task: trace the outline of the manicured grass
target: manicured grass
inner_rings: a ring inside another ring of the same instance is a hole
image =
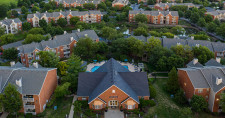
[[[170,97],[170,96],[164,89],[164,87],[166,83],[167,79],[165,78],[157,78],[153,84],[157,92],[157,95],[155,99],[157,101],[157,105],[153,107],[150,107],[149,111],[144,116],[144,118],[152,118],[157,115],[158,118],[179,118],[183,117],[183,113],[186,111],[182,109],[185,107],[177,105]],[[189,116],[190,117],[186,116],[186,117],[195,118],[220,118],[216,116],[214,116],[205,112],[201,112],[203,113],[194,113]]]
[[[7,4],[13,3],[17,4],[18,0],[0,0],[0,4],[4,4],[9,5]]]
[[[73,97],[66,97],[60,100],[57,100],[52,107],[48,108],[46,108],[44,112],[38,115],[39,116],[46,118],[64,118],[66,115],[67,114],[68,116],[71,108]],[[57,106],[57,110],[54,110],[54,106],[56,105]]]

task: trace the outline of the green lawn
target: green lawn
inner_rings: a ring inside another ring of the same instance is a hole
[[[144,118],[152,118],[157,115],[158,118],[179,118],[183,117],[183,115],[185,111],[183,106],[180,106],[175,103],[170,97],[170,95],[162,88],[165,86],[167,79],[163,78],[161,79],[157,78],[155,82],[153,84],[157,92],[157,95],[155,99],[157,100],[158,105],[154,106],[155,107],[150,107],[149,112],[145,114]],[[188,118],[220,118],[215,116],[214,116],[210,114],[204,112],[202,113],[194,114],[194,113],[189,116],[190,117],[186,116]]]
[[[38,115],[39,116],[43,117],[44,118],[63,118],[67,115],[65,114],[69,115],[70,110],[72,103],[73,97],[66,98],[66,97],[60,100],[56,101],[52,107],[48,108],[46,108],[44,112]],[[53,106],[56,105],[57,107],[57,111],[56,109],[55,111]]]
[[[16,5],[18,0],[0,0],[0,4],[6,4],[7,5],[11,3],[16,3]]]

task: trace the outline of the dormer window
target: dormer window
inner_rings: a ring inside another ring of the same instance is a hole
[[[112,90],[112,93],[115,93],[115,90]]]

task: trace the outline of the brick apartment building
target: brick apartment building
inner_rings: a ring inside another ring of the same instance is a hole
[[[48,12],[42,13],[38,13],[38,12],[34,14],[28,14],[27,17],[27,22],[32,23],[30,24],[34,27],[39,27],[39,20],[43,19],[46,20],[47,23],[51,22],[52,20],[56,23],[59,18],[64,18],[66,19],[68,24],[70,23],[70,19],[71,17],[75,17],[75,16],[80,18],[80,21],[88,23],[92,23],[101,22],[101,18],[102,16],[101,12],[97,10],[81,11],[74,11],[68,10],[70,11],[65,11],[64,13],[64,11],[49,13]]]
[[[225,56],[225,43],[219,42],[214,42],[202,40],[194,40],[194,36],[190,36],[192,37],[182,38],[183,37],[179,38],[180,37],[169,38],[153,37],[159,39],[161,42],[162,46],[169,49],[174,46],[181,45],[185,46],[186,45],[190,46],[191,48],[195,47],[204,46],[208,48],[208,49],[214,53],[215,57],[224,58]],[[144,42],[147,42],[148,39],[152,37],[151,36],[147,37],[141,36],[131,36],[133,37]]]
[[[189,10],[189,8],[197,7],[198,9],[199,5],[195,5],[192,3],[158,3],[154,5],[154,8],[158,10],[163,11],[169,10],[170,7],[175,6],[187,6]]]
[[[220,58],[216,58],[216,60],[214,59],[209,60],[204,66],[198,62],[198,59],[195,59],[188,64],[187,63],[187,68],[179,68],[178,71],[178,76],[180,85],[183,90],[184,90],[186,98],[190,101],[193,95],[199,95],[204,97],[208,103],[209,105],[208,107],[211,112],[220,112],[221,108],[219,104],[220,100],[220,95],[221,93],[225,93],[225,68],[224,66],[220,64]]]
[[[131,109],[136,109],[138,108],[138,104],[140,104],[139,99],[141,98],[145,98],[143,99],[148,100],[150,96],[147,75],[147,73],[143,72],[130,72],[130,71],[115,60],[111,58],[110,60],[109,60],[94,72],[85,72],[79,73],[78,82],[78,88],[77,92],[78,100],[88,100],[89,108],[91,109],[98,110],[103,109],[106,107],[115,108],[119,108],[128,109],[133,110]]]
[[[59,6],[59,4],[63,4],[64,7],[75,7],[79,6],[83,7],[83,5],[87,3],[91,3],[95,4],[96,7],[96,9],[99,3],[100,5],[101,1],[105,1],[103,0],[55,0],[57,6]]]
[[[146,15],[146,16],[148,20],[147,22],[153,24],[166,24],[170,25],[172,24],[177,25],[178,23],[179,16],[177,11],[144,11],[139,10],[135,11],[129,11],[129,22],[135,22],[135,15],[139,14],[143,14]]]
[[[64,33],[66,34],[56,36],[51,39],[47,41],[41,41],[40,43],[36,43],[34,42],[30,44],[23,45],[19,47],[18,48],[20,53],[21,59],[22,64],[26,65],[28,67],[30,63],[34,60],[39,60],[39,56],[35,55],[39,52],[42,51],[50,51],[54,52],[59,55],[60,58],[68,58],[70,54],[71,54],[73,49],[76,44],[77,40],[78,42],[80,38],[89,37],[94,41],[98,42],[99,41],[99,37],[97,35],[94,30],[86,30],[81,32],[78,30],[77,32],[73,33]]]
[[[6,18],[0,21],[0,26],[4,28],[5,28],[5,32],[6,34],[10,33],[14,34],[18,32],[20,30],[21,32],[22,28],[22,23],[19,18],[11,19],[7,19],[7,16]]]
[[[118,7],[120,9],[125,6],[129,4],[129,0],[114,0],[112,3],[112,7]]]
[[[1,74],[0,83],[0,94],[4,92],[4,89],[10,82],[13,86],[14,84],[21,95],[21,98],[23,102],[23,108],[19,111],[22,112],[27,113],[31,113],[35,115],[44,111],[47,103],[57,86],[57,72],[56,68],[45,68],[41,67],[38,63],[34,63],[31,67],[27,68],[25,67],[20,63],[11,62],[11,67],[5,66],[0,66],[0,76]]]
[[[212,19],[216,19],[217,18],[219,20],[225,20],[225,10],[217,10],[215,11],[210,11],[205,13],[205,15],[209,14],[210,15],[214,18]]]

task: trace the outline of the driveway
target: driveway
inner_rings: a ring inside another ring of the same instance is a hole
[[[124,118],[124,112],[122,112],[118,109],[108,109],[108,111],[104,113],[105,118]]]

